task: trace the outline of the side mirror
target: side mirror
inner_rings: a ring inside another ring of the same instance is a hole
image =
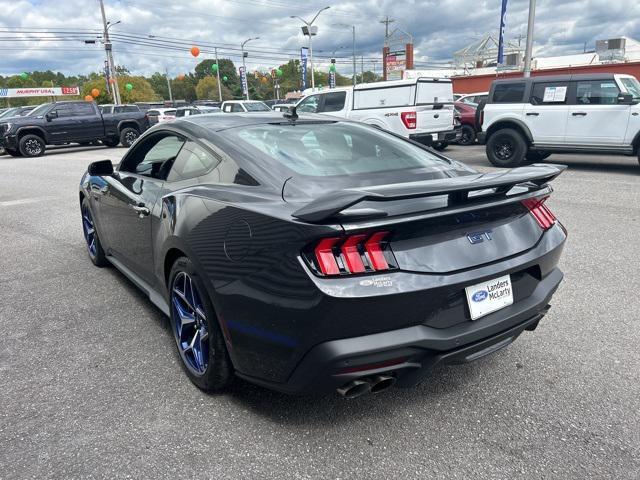
[[[619,93],[617,97],[617,103],[620,104],[630,105],[633,104],[633,95],[628,93]]]
[[[94,176],[108,176],[113,175],[114,171],[112,162],[109,160],[102,160],[100,161],[92,162],[88,167],[88,171],[89,175]]]
[[[58,115],[56,111],[50,111],[52,112],[48,112],[45,117],[47,121],[51,121],[53,119],[58,118]]]

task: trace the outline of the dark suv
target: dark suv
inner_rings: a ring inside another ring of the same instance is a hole
[[[25,117],[15,117],[0,121],[0,147],[4,147],[7,153],[13,156],[22,156],[33,157],[43,155],[47,145],[62,145],[72,143],[89,144],[98,140],[107,146],[114,147],[121,143],[126,147],[131,146],[138,136],[149,127],[147,116],[140,111],[117,114],[102,114],[95,103],[83,101],[68,101],[42,104]]]

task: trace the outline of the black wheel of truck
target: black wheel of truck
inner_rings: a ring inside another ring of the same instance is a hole
[[[527,151],[527,145],[524,139],[520,133],[513,129],[501,129],[491,135],[487,141],[486,148],[486,153],[489,160],[494,166],[505,168],[511,168],[520,166],[524,162]]]
[[[40,136],[32,134],[28,134],[21,138],[19,142],[19,149],[21,154],[26,157],[35,157],[42,156],[45,152],[46,146],[44,140]]]
[[[434,142],[431,147],[438,151],[442,151],[446,149],[448,145],[448,143],[446,142]]]
[[[120,142],[119,138],[107,138],[100,141],[104,144],[104,145],[111,148],[116,147],[118,146]]]
[[[130,147],[135,141],[139,137],[139,133],[136,129],[129,127],[122,129],[120,136],[120,143],[125,147]]]
[[[470,145],[474,143],[476,139],[476,134],[474,128],[469,125],[463,125],[461,129],[461,136],[458,142],[458,144],[466,146],[466,145]]]

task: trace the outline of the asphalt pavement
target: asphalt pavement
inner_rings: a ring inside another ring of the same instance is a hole
[[[636,157],[552,156],[546,161],[569,164],[569,169],[553,183],[555,190],[549,206],[570,231],[561,264],[566,278],[553,299],[551,310],[535,332],[526,332],[510,347],[468,365],[441,367],[416,389],[394,389],[350,401],[334,396],[293,398],[238,381],[226,394],[206,395],[193,386],[181,370],[166,318],[115,268],[95,269],[87,257],[81,231],[77,185],[89,162],[106,158],[117,161],[126,150],[95,147],[57,150],[35,159],[0,157],[0,453],[0,478],[61,478],[370,479],[639,479],[640,475],[640,170]],[[484,171],[490,169],[482,147],[450,147],[445,153]]]

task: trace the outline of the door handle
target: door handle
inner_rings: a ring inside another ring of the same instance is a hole
[[[633,116],[637,116],[640,114],[637,112],[633,112],[632,114]]]
[[[537,112],[527,112],[526,115],[529,116],[539,116],[539,113]]]
[[[132,209],[137,212],[139,217],[142,218],[149,215],[150,214],[150,210],[144,204],[141,204],[137,205],[131,205]]]
[[[573,112],[572,115],[575,116],[585,116],[588,114],[585,112]]]

